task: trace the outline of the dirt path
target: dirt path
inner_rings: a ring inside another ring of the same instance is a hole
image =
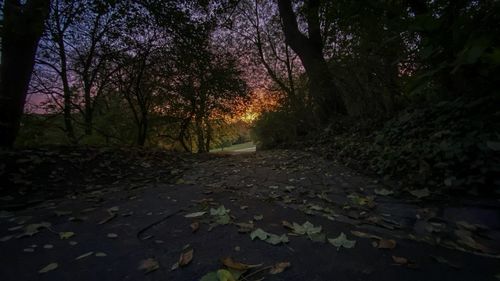
[[[198,280],[208,273],[226,268],[219,259],[230,256],[237,262],[264,265],[247,271],[242,280],[397,280],[498,280],[500,272],[500,209],[498,200],[449,200],[440,195],[422,190],[413,194],[403,191],[397,193],[373,180],[311,154],[297,151],[276,150],[271,151],[222,156],[196,161],[174,183],[162,180],[138,186],[112,185],[51,200],[19,211],[0,211],[0,280]],[[289,262],[290,266],[280,273],[271,276],[267,267],[281,262]],[[51,264],[48,269],[54,268],[56,263],[58,267],[42,274],[37,271]],[[179,268],[171,270],[182,254],[184,257]],[[145,260],[144,269],[138,269]]]

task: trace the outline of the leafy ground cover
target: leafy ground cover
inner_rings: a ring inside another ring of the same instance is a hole
[[[67,179],[67,189],[57,189],[63,196],[53,196],[35,204],[22,207],[9,203],[17,198],[12,195],[2,196],[0,218],[0,280],[258,280],[422,280],[497,280],[500,249],[500,202],[494,198],[450,200],[431,190],[408,190],[394,189],[312,153],[290,150],[274,150],[233,156],[218,155],[180,159],[167,158],[168,154],[162,154],[162,165],[149,167],[150,176],[155,180],[133,185],[134,173],[125,173],[119,184],[103,184],[97,189],[93,182],[74,188],[73,183]],[[141,163],[156,153],[135,157],[128,171],[142,172]],[[24,199],[39,196],[38,192],[26,192]],[[11,178],[9,166],[4,168],[3,177]],[[128,159],[132,155],[125,150],[122,156]]]
[[[403,112],[397,117],[387,122],[378,130],[361,125],[342,121],[334,124],[319,134],[314,134],[300,141],[292,143],[286,146],[312,151],[357,169],[368,170],[386,179],[399,178],[402,186],[416,189],[427,188],[453,194],[488,194],[500,192],[500,182],[498,176],[500,172],[500,117],[497,106],[498,98],[482,98],[472,103],[460,99],[450,102],[441,102],[430,107],[409,109]]]

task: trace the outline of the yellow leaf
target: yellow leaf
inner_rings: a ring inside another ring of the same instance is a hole
[[[236,281],[232,275],[228,270],[227,270],[222,269],[217,271],[217,277],[219,280],[220,281]]]
[[[59,232],[60,239],[65,240],[63,239],[68,239],[74,236],[76,234],[73,232]]]

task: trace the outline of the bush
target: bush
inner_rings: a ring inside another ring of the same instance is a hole
[[[293,142],[296,138],[296,134],[295,117],[287,112],[279,110],[280,111],[271,111],[263,112],[260,117],[256,120],[252,129],[252,136],[257,146],[257,149],[269,149],[287,143]]]
[[[500,172],[500,114],[497,107],[499,99],[490,97],[471,102],[461,99],[450,102],[442,102],[427,108],[408,110],[386,123],[384,127],[366,136],[354,133],[335,135],[330,134],[329,138],[330,146],[329,151],[335,156],[347,163],[361,161],[363,165],[383,176],[395,176],[404,180],[415,187],[426,187],[462,189],[469,189],[476,188],[486,191],[500,190],[500,180],[498,176]]]

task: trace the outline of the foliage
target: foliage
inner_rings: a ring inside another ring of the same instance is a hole
[[[495,105],[499,102],[498,97],[489,97],[474,101],[459,99],[449,102],[442,102],[430,107],[408,109],[395,118],[386,123],[384,127],[367,135],[357,132],[351,132],[340,134],[333,132],[325,133],[323,141],[329,143],[328,153],[332,157],[339,158],[344,163],[360,165],[368,168],[384,177],[395,176],[402,179],[413,188],[421,186],[438,188],[461,189],[488,191],[500,188],[500,184],[496,176],[500,171],[500,116]]]
[[[252,132],[252,136],[257,145],[257,149],[267,149],[287,144],[297,140],[299,128],[299,126],[303,121],[298,119],[298,116],[282,109],[280,110],[263,112],[253,125]]]

